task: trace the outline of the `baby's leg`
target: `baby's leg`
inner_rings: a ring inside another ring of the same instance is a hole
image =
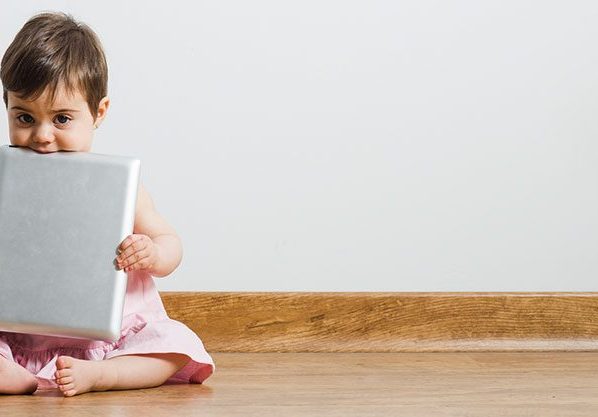
[[[0,355],[0,394],[30,394],[36,391],[38,386],[38,382],[35,376],[26,369],[20,365],[7,359]]]
[[[130,389],[149,388],[161,385],[171,376],[188,363],[189,359],[186,355],[172,353],[160,354],[126,355],[100,361],[81,360],[66,356],[59,357],[57,363],[56,381],[65,396],[71,396],[91,391],[100,391]]]

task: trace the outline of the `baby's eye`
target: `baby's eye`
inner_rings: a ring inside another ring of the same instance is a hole
[[[57,116],[56,116],[55,120],[58,121],[59,124],[67,124],[71,119],[68,117],[64,115],[59,115]]]
[[[32,116],[28,114],[22,114],[17,117],[17,120],[23,123],[29,124],[34,122],[34,120]]]

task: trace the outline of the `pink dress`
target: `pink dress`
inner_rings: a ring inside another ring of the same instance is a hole
[[[184,324],[168,317],[151,275],[145,271],[134,270],[128,273],[128,281],[123,314],[121,337],[115,342],[110,342],[5,332],[0,332],[0,355],[23,366],[38,378],[39,388],[57,388],[54,378],[57,356],[64,355],[80,359],[95,360],[109,359],[118,356],[151,353],[183,353],[191,359],[185,366],[167,380],[166,383],[201,383],[212,374],[215,368],[213,360],[207,352],[198,336]]]

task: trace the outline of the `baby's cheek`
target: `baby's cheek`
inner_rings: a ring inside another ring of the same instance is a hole
[[[26,139],[27,135],[24,134],[19,128],[11,129],[11,125],[9,125],[9,138],[11,145],[20,146],[26,146]]]

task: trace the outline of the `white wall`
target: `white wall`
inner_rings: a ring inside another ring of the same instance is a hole
[[[63,10],[88,23],[100,35],[109,58],[111,109],[107,120],[97,132],[93,152],[134,155],[142,159],[142,179],[161,213],[179,231],[185,250],[182,264],[170,277],[155,280],[161,290],[456,291],[596,291],[598,271],[598,3],[591,1],[325,1],[216,1],[206,2],[125,2],[23,1],[3,7],[0,16],[0,48],[2,53],[27,18],[42,9]],[[0,118],[0,143],[7,143],[6,117]]]

